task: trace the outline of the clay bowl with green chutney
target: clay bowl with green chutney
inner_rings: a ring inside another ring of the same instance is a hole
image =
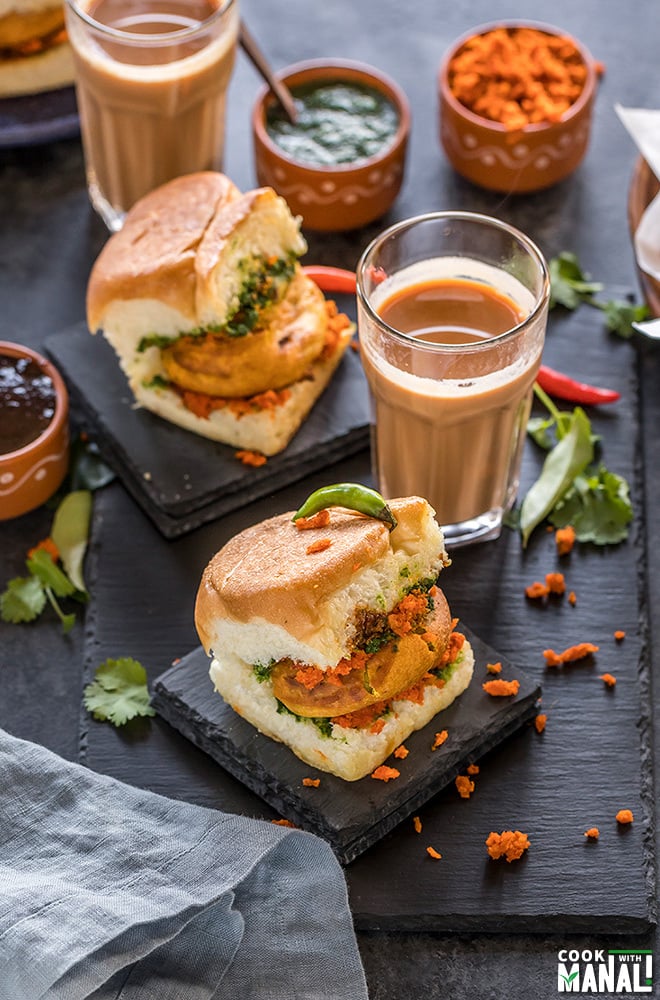
[[[305,228],[321,231],[339,231],[359,228],[383,216],[395,201],[403,181],[410,124],[410,108],[405,94],[395,82],[377,69],[359,62],[314,60],[289,66],[278,75],[293,93],[297,114],[296,122],[292,124],[268,87],[262,89],[253,105],[252,124],[256,174],[259,185],[271,187],[286,200],[293,213],[301,216]]]

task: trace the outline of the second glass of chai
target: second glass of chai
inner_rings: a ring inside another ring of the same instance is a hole
[[[377,486],[386,498],[419,494],[433,504],[448,547],[499,537],[505,512],[513,505],[518,490],[520,466],[534,382],[540,364],[546,329],[550,286],[547,265],[536,245],[516,228],[493,218],[468,212],[435,212],[400,222],[376,237],[363,253],[357,269],[359,339],[372,402],[372,458]]]

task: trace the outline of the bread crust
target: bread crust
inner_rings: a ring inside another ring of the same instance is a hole
[[[348,781],[358,780],[372,773],[413,732],[424,727],[469,687],[474,668],[474,655],[467,639],[462,648],[459,661],[443,687],[427,684],[421,704],[396,699],[380,733],[344,729],[333,723],[330,736],[323,736],[311,721],[280,713],[268,682],[260,683],[248,665],[231,655],[213,659],[210,668],[210,676],[216,690],[234,710],[263,734],[288,746],[297,757],[313,767]]]
[[[0,97],[22,96],[54,90],[72,85],[74,81],[74,69],[72,52],[68,42],[64,41],[53,45],[41,52],[31,55],[0,59]]]
[[[445,557],[442,536],[427,502],[418,496],[390,500],[390,506],[400,524],[392,533],[382,521],[340,508],[332,508],[328,526],[301,531],[292,520],[293,512],[284,513],[252,526],[231,539],[210,561],[203,573],[196,600],[195,623],[202,643],[209,652],[216,641],[218,623],[226,619],[240,623],[248,623],[255,619],[282,628],[297,642],[322,649],[317,639],[327,625],[328,604],[337,594],[359,586],[360,581],[377,563],[393,553],[412,548],[409,540],[428,533],[428,523],[439,533],[431,541],[432,548],[440,550],[430,572],[437,575]],[[344,635],[331,660],[306,658],[302,661],[334,666],[349,647],[350,636]],[[310,544],[329,538],[331,545],[322,551],[308,553]]]
[[[177,178],[151,192],[139,201],[128,214],[123,228],[109,239],[92,268],[87,290],[87,316],[89,329],[93,332],[103,328],[108,308],[116,299],[155,299],[178,311],[189,328],[197,326],[197,277],[196,270],[197,250],[211,221],[241,196],[238,188],[222,173],[207,171]]]

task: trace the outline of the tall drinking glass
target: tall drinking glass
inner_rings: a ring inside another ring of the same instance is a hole
[[[417,494],[427,499],[434,507],[449,547],[494,538],[500,534],[503,516],[515,501],[533,383],[540,364],[546,328],[550,284],[546,262],[534,243],[516,229],[491,217],[465,212],[438,212],[403,221],[386,230],[367,247],[357,267],[358,321],[361,351],[372,402],[372,455],[377,486],[386,498]]]
[[[89,194],[93,205],[112,231],[120,229],[127,210],[148,191],[183,173],[223,168],[226,93],[234,63],[239,21],[237,0],[66,0],[67,28],[74,55],[77,92]]]

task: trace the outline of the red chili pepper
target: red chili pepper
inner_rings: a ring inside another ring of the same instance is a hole
[[[546,366],[540,366],[536,381],[541,388],[550,395],[566,401],[591,405],[595,405],[614,402],[620,398],[620,392],[580,382],[564,374]]]
[[[603,388],[578,381],[564,374],[546,366],[541,366],[537,375],[537,381],[541,388],[550,395],[563,400],[579,404],[594,405],[614,402],[620,398],[620,393],[614,390]],[[344,294],[354,294],[356,290],[356,281],[354,272],[341,268],[319,265],[305,265],[302,270],[325,292]]]
[[[316,283],[322,291],[341,294],[356,294],[356,278],[354,272],[341,268],[319,265],[305,265],[302,269],[304,273]]]

